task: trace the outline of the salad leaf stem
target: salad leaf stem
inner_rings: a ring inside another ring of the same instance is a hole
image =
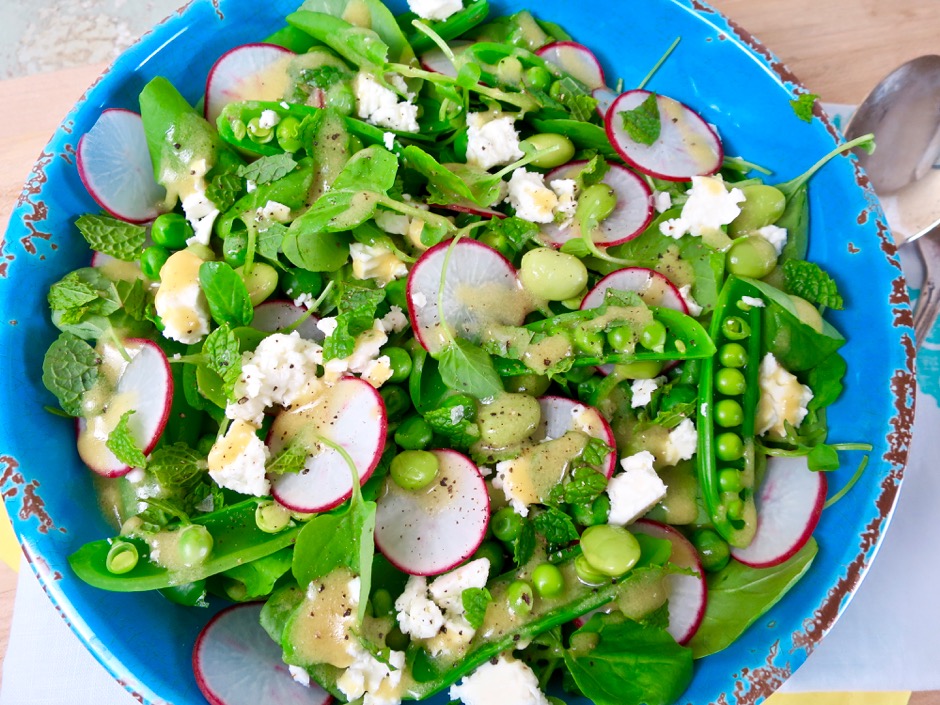
[[[820,169],[836,156],[856,148],[861,148],[871,154],[875,148],[874,134],[869,133],[837,146],[827,154],[821,158],[806,171],[802,174],[786,182],[776,185],[776,188],[783,192],[788,200]]]
[[[660,58],[653,66],[637,87],[638,90],[643,90],[645,87],[677,47],[681,40],[681,36],[675,39]]]
[[[823,506],[824,510],[829,508],[843,498],[852,488],[862,476],[867,466],[870,457],[866,454],[862,459],[857,469],[853,475],[843,487],[834,495],[825,502]]]
[[[512,93],[478,83],[470,86],[462,86],[489,98],[516,106],[526,112],[533,112],[539,108],[539,103],[535,98],[525,93]],[[456,80],[441,74],[401,64],[389,63],[386,68],[409,78],[420,78],[436,84],[457,87],[462,85]]]

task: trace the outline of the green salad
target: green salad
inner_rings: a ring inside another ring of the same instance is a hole
[[[257,619],[313,702],[399,703],[445,692],[468,705],[591,702],[598,704],[675,703],[692,680],[695,660],[729,646],[807,572],[817,551],[812,533],[827,500],[826,472],[839,467],[839,452],[868,446],[827,444],[826,409],[841,392],[843,338],[822,316],[844,305],[833,279],[807,257],[809,179],[827,160],[871,139],[840,146],[799,177],[782,184],[746,156],[727,156],[718,133],[690,107],[654,90],[656,65],[639,87],[608,80],[594,54],[549,20],[526,12],[494,18],[486,1],[412,0],[411,11],[396,17],[377,0],[307,0],[266,43],[239,46],[217,60],[197,107],[160,76],[142,88],[138,113],[108,109],[82,140],[77,159],[81,179],[103,210],[78,217],[76,227],[95,252],[91,266],[72,271],[51,287],[48,300],[59,335],[44,358],[43,381],[78,427],[78,447],[116,534],[85,545],[69,559],[78,578],[108,591],[158,590],[170,601],[194,607],[264,601]],[[194,659],[198,683],[212,703],[262,702],[249,683],[287,675],[269,669],[229,690],[201,655]]]

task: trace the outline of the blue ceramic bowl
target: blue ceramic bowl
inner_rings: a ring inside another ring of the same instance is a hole
[[[197,0],[156,28],[122,56],[75,107],[41,155],[17,205],[0,252],[0,357],[3,379],[0,389],[0,488],[27,558],[73,630],[112,674],[144,703],[204,704],[191,672],[190,653],[195,637],[210,615],[206,611],[179,607],[154,594],[111,594],[90,588],[71,574],[66,557],[87,541],[112,534],[97,509],[90,474],[76,456],[73,424],[44,410],[55,401],[41,384],[41,360],[55,334],[46,306],[47,287],[70,270],[88,263],[89,251],[73,224],[76,216],[97,208],[80,183],[74,160],[77,143],[105,107],[137,108],[138,91],[155,75],[166,75],[193,102],[200,98],[209,66],[229,47],[261,39],[278,28],[300,0]],[[849,338],[844,352],[850,366],[844,394],[831,411],[832,441],[871,441],[871,462],[857,487],[824,514],[816,533],[821,550],[810,572],[793,591],[728,650],[700,662],[683,703],[755,703],[772,693],[804,660],[846,606],[874,556],[893,509],[910,440],[914,396],[911,315],[896,252],[872,192],[854,159],[838,158],[812,180],[812,257],[837,276],[848,306],[831,319]],[[683,40],[649,85],[696,108],[724,136],[727,152],[770,167],[782,181],[800,172],[831,148],[839,135],[819,110],[810,124],[797,118],[788,101],[803,90],[778,60],[749,34],[698,0],[654,0],[586,5],[557,0],[524,3],[513,0],[493,0],[497,14],[536,6],[541,17],[559,22],[600,55],[611,84],[621,76],[626,86],[636,85],[677,36]],[[831,477],[830,492],[838,490],[855,469],[845,466]],[[392,0],[393,10],[404,10],[404,0]]]

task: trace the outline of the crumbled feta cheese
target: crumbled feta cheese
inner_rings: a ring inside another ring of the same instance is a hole
[[[527,665],[505,654],[499,657],[497,661],[488,661],[450,688],[449,695],[451,700],[460,700],[466,705],[492,705],[496,703],[510,703],[514,705],[550,705],[549,701],[539,688],[538,680],[534,673]]]
[[[745,194],[738,188],[727,189],[724,180],[719,176],[692,176],[692,188],[687,192],[688,198],[678,218],[667,220],[660,224],[660,231],[665,235],[677,239],[687,234],[698,237],[718,233],[726,225],[733,221],[741,212],[739,204],[745,200]]]
[[[257,189],[257,183],[250,179],[246,179],[246,190],[249,194]]]
[[[338,326],[338,320],[334,317],[325,317],[316,322],[316,326],[320,331],[324,333],[325,337],[331,336],[335,331]]]
[[[164,326],[163,336],[188,345],[199,342],[209,331],[210,314],[207,300],[201,288],[199,280],[199,268],[204,261],[190,250],[183,249],[170,256],[160,270],[160,283],[155,295],[154,307]]]
[[[515,118],[507,115],[493,117],[486,113],[468,113],[467,118],[467,163],[487,170],[495,166],[509,164],[525,156],[519,146],[519,136],[514,126]]]
[[[524,167],[514,170],[508,184],[509,192],[507,200],[515,210],[515,216],[534,223],[551,223],[554,219],[554,213],[559,202],[556,193],[544,185],[543,177],[535,172],[528,172]]]
[[[182,200],[182,208],[195,233],[185,241],[187,245],[197,244],[208,245],[210,241],[212,230],[216,218],[221,212],[216,206],[206,195],[204,191],[188,194]]]
[[[759,369],[759,378],[760,394],[755,423],[757,435],[767,434],[783,438],[786,434],[785,424],[788,423],[795,428],[799,427],[808,412],[807,406],[814,396],[809,387],[800,383],[796,377],[780,365],[772,353],[767,353],[762,360]]]
[[[360,243],[353,243],[349,245],[352,261],[352,269],[354,277],[361,280],[374,279],[381,287],[393,280],[406,276],[408,272],[407,265],[397,257],[393,251],[383,244],[368,245]]]
[[[667,465],[675,465],[681,460],[688,460],[696,453],[698,441],[698,435],[694,422],[686,417],[681,423],[670,431],[662,456],[663,462]]]
[[[382,328],[386,334],[401,332],[409,323],[408,317],[404,313],[401,308],[395,305],[391,305],[389,311],[381,320]]]
[[[362,705],[399,705],[402,699],[394,694],[401,679],[405,663],[405,653],[400,651],[390,651],[387,658],[388,664],[379,661],[353,637],[347,650],[354,658],[353,663],[345,669],[336,681],[337,685],[349,702],[362,698]]]
[[[755,297],[747,296],[742,296],[740,301],[744,304],[748,306],[757,308],[761,308],[765,307],[765,303],[763,299]]]
[[[383,143],[386,149],[390,151],[393,149],[395,141],[395,134],[388,132],[383,133]]]
[[[656,191],[653,198],[654,208],[658,213],[662,213],[672,207],[672,198],[670,192],[660,191]]]
[[[452,407],[449,414],[451,423],[454,425],[458,424],[464,418],[465,414],[464,408],[461,406]]]
[[[377,226],[385,232],[390,234],[405,235],[408,231],[411,221],[408,216],[383,209],[377,209],[374,215],[374,220]]]
[[[375,360],[368,362],[365,366],[361,374],[361,378],[367,381],[376,388],[380,387],[392,377],[393,371],[390,365],[390,359],[386,354]]]
[[[291,208],[276,201],[268,200],[264,207],[257,209],[257,216],[260,220],[272,222],[287,223],[291,218]]]
[[[310,683],[310,677],[308,672],[302,667],[292,665],[288,665],[288,670],[293,679],[297,682],[306,687],[309,687]]]
[[[501,490],[505,496],[506,500],[512,508],[515,513],[523,517],[528,516],[528,505],[524,499],[517,497],[513,491],[517,485],[513,484],[506,485],[505,480],[507,475],[512,469],[514,460],[504,460],[497,463],[495,467],[496,474],[492,482],[493,487],[497,490]]]
[[[295,331],[288,335],[278,333],[265,337],[253,352],[245,352],[242,357],[242,373],[235,387],[236,402],[229,403],[225,413],[231,419],[242,419],[260,426],[265,409],[275,405],[289,406],[296,398],[315,390],[319,382],[316,375],[318,366],[322,361],[322,347],[313,341],[304,339]]]
[[[439,606],[430,598],[426,578],[419,576],[410,576],[404,590],[395,603],[399,627],[404,634],[410,635],[414,638],[430,638],[436,635],[444,624],[444,616]]]
[[[276,111],[268,109],[262,111],[261,115],[259,117],[258,126],[264,129],[271,129],[277,126],[280,122],[280,117]]]
[[[270,484],[265,475],[265,465],[270,456],[267,446],[256,434],[257,427],[240,419],[232,423],[223,437],[217,440],[211,449],[208,458],[209,476],[220,486],[244,494],[255,496],[264,496],[270,492]]]
[[[367,365],[379,357],[381,347],[387,342],[388,338],[380,321],[376,321],[371,329],[366,330],[357,337],[353,352],[347,359],[350,372],[363,373]]]
[[[402,132],[417,133],[419,129],[417,121],[417,106],[410,102],[399,102],[397,93],[382,85],[370,74],[360,71],[353,80],[352,85],[356,97],[358,117],[378,126]]]
[[[654,469],[654,455],[648,451],[642,451],[621,460],[622,473],[616,475],[609,481],[606,491],[610,499],[610,509],[608,520],[610,524],[628,525],[645,514],[664,497],[667,488]]]
[[[315,299],[314,299],[313,295],[308,292],[303,292],[297,297],[292,300],[293,304],[297,307],[303,309],[310,308]]]
[[[555,208],[555,214],[560,219],[561,229],[565,229],[570,226],[575,214],[577,206],[577,182],[572,179],[557,179],[549,182],[549,186],[555,193],[557,197],[557,204]]]
[[[445,20],[463,8],[461,0],[408,0],[408,5],[412,12],[424,19],[435,20]]]
[[[686,285],[679,288],[679,293],[686,305],[691,316],[696,317],[700,315],[703,309],[694,299],[691,294],[691,285]]]
[[[326,383],[331,384],[345,376],[349,368],[349,364],[346,359],[338,358],[333,358],[324,363],[324,372],[323,379]]]
[[[464,590],[472,588],[482,588],[486,586],[490,565],[489,559],[481,557],[436,578],[429,586],[429,591],[436,604],[448,612],[460,615],[464,614],[462,595]]]
[[[631,408],[638,408],[646,406],[651,400],[653,394],[665,380],[665,377],[658,377],[653,379],[638,379],[633,381],[631,385]]]
[[[755,233],[765,239],[773,245],[779,258],[787,242],[788,237],[788,233],[786,229],[773,224],[759,228]]]

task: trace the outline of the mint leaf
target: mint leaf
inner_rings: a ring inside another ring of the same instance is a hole
[[[273,457],[266,466],[266,470],[270,473],[279,474],[296,474],[304,469],[306,461],[309,456],[309,452],[302,442],[292,442]]]
[[[200,453],[183,442],[178,442],[169,446],[163,446],[154,451],[147,465],[147,471],[156,478],[161,488],[168,490],[184,489],[188,491],[194,483],[205,477],[207,466],[206,458]]]
[[[48,301],[52,310],[67,311],[65,310],[80,308],[98,299],[99,293],[89,284],[69,275],[62,280],[52,285],[49,292]]]
[[[533,518],[533,523],[535,531],[542,535],[550,546],[562,546],[578,539],[578,533],[572,519],[564,512],[558,509],[550,507]]]
[[[121,462],[133,467],[145,468],[147,464],[146,457],[132,435],[129,426],[129,419],[136,411],[128,409],[121,417],[117,425],[110,433],[105,445]]]
[[[146,228],[126,222],[110,216],[88,214],[77,218],[76,226],[91,248],[98,251],[124,261],[132,262],[138,260],[142,252],[146,236]]]
[[[297,163],[290,154],[283,153],[274,155],[261,157],[251,164],[240,166],[236,172],[238,176],[254,182],[258,185],[268,184],[284,177],[297,167]]]
[[[590,436],[586,445],[579,457],[585,463],[592,466],[600,466],[610,453],[612,448],[602,440],[596,437]]]
[[[224,172],[214,176],[206,186],[206,197],[223,213],[230,209],[238,199],[244,187],[244,181],[237,173]]]
[[[798,98],[790,100],[791,107],[798,118],[806,122],[812,122],[815,103],[819,96],[811,93],[805,93],[798,96]]]
[[[228,324],[234,327],[250,325],[254,312],[245,282],[230,265],[216,260],[202,263],[199,270],[200,285],[206,297],[212,317],[219,325]]]
[[[529,562],[534,555],[536,543],[535,536],[535,529],[532,522],[528,521],[523,523],[522,529],[513,546],[513,560],[517,566],[521,566]]]
[[[323,345],[324,361],[336,358],[345,358],[352,354],[357,336],[373,326],[378,305],[385,299],[385,291],[381,289],[374,289],[348,284],[343,290],[337,309],[337,326],[333,334],[326,338]]]
[[[808,301],[812,304],[838,310],[843,308],[844,302],[833,279],[821,268],[817,264],[801,260],[788,259],[783,264],[783,270],[786,289],[788,293],[798,296]]]
[[[343,80],[348,76],[348,72],[336,66],[330,65],[322,65],[315,68],[304,68],[300,70],[299,74],[302,81],[310,86],[324,90]]]
[[[599,155],[595,155],[578,173],[576,177],[579,191],[589,186],[601,182],[609,170],[609,165],[603,157]]]
[[[206,357],[206,367],[220,377],[222,382],[223,392],[228,400],[235,401],[234,389],[242,371],[241,355],[238,338],[228,325],[224,324],[209,334],[203,344],[202,352]]]
[[[481,348],[462,338],[455,338],[452,344],[443,350],[438,357],[440,374],[445,384],[452,389],[482,399],[495,396],[503,391],[502,381],[495,369],[491,356]]]
[[[466,588],[461,594],[461,599],[464,612],[464,617],[467,621],[474,629],[478,629],[482,626],[488,605],[492,600],[492,594],[485,588]]]
[[[552,501],[556,503],[564,502],[570,504],[586,504],[592,502],[607,488],[607,477],[590,467],[583,466],[575,469],[569,481],[563,485],[554,487],[550,496]]]
[[[639,106],[630,110],[620,112],[623,129],[632,140],[640,144],[651,145],[658,139],[661,131],[661,120],[655,93],[651,93]]]
[[[442,405],[425,413],[424,418],[433,431],[448,438],[452,445],[459,448],[468,448],[479,440],[480,436],[479,428],[475,422],[476,409],[468,405],[448,403],[452,400],[446,400]],[[453,397],[454,400],[461,397]]]
[[[121,303],[121,307],[126,314],[136,321],[143,321],[148,320],[148,314],[151,301],[149,297],[147,288],[142,279],[136,279],[131,282],[125,281],[115,282],[115,288]]]
[[[564,104],[569,110],[573,119],[583,122],[589,122],[596,113],[597,109],[598,101],[590,95],[572,95],[565,96]]]
[[[282,244],[289,229],[285,225],[276,222],[272,222],[263,230],[258,230],[256,242],[257,251],[260,256],[273,262],[277,262],[281,249]]]
[[[114,283],[95,268],[88,267],[79,269],[71,272],[50,287],[48,299],[51,310],[60,314],[54,321],[57,326],[78,324],[87,318],[93,316],[107,317],[121,308],[121,301]]]
[[[82,416],[81,400],[84,394],[93,387],[97,379],[101,360],[97,352],[86,342],[73,334],[65,332],[60,334],[46,352],[43,362],[43,371],[42,380],[47,389],[55,395],[64,411],[70,415],[77,417]]]

